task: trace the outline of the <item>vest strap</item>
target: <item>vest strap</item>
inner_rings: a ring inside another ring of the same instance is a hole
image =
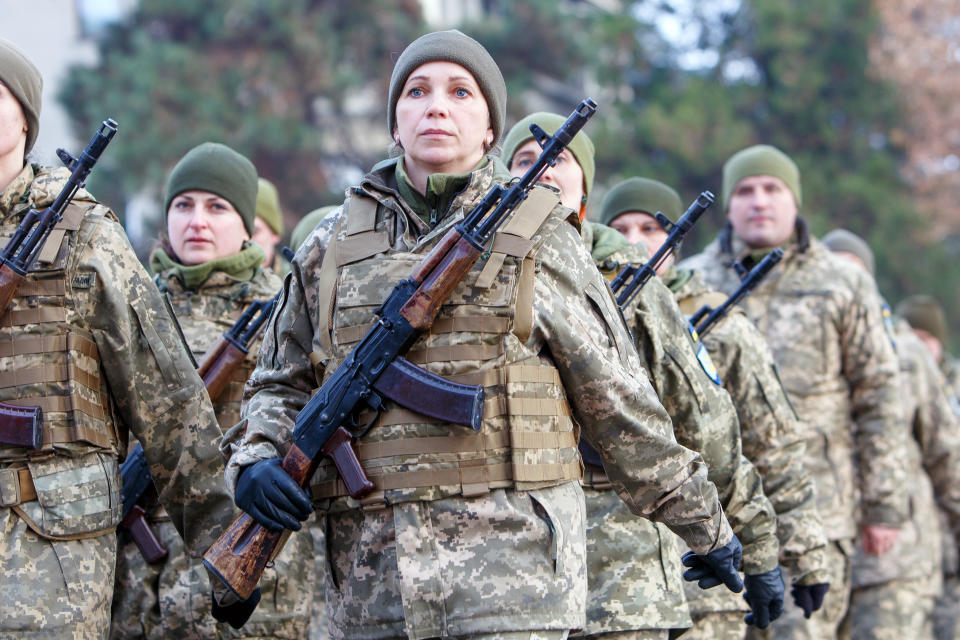
[[[76,380],[84,386],[99,392],[100,378],[98,374],[93,374],[83,370],[73,364],[48,364],[36,367],[0,372],[0,388],[5,388],[44,383],[60,383],[72,379]]]
[[[20,406],[39,406],[44,413],[64,413],[72,411],[78,411],[98,420],[105,420],[104,410],[102,406],[78,396],[66,395],[68,396],[30,396],[5,400],[9,404]],[[72,440],[52,440],[56,442],[68,442]]]
[[[17,294],[18,297],[32,296],[64,296],[66,292],[65,280],[62,278],[27,279],[18,287]]]
[[[74,351],[91,358],[98,359],[98,350],[95,342],[75,333],[70,333],[66,335],[60,335],[20,338],[6,342],[0,342],[0,357],[4,357],[52,352]]]
[[[467,360],[478,360],[483,361],[492,359],[502,355],[502,345],[498,343],[486,345],[460,345],[428,346],[410,350],[405,356],[408,361],[414,364],[423,364],[439,362],[447,362]]]
[[[334,353],[330,333],[338,275],[336,254],[338,245],[336,241],[343,221],[341,217],[333,232],[332,240],[329,244],[323,258],[317,281],[317,287],[319,292],[318,303],[318,338],[325,352],[329,354]]]
[[[13,310],[7,312],[4,316],[0,325],[7,327],[20,326],[32,324],[53,323],[66,323],[66,307],[42,307],[33,309]]]
[[[10,507],[36,500],[37,494],[29,469],[0,469],[0,507]]]

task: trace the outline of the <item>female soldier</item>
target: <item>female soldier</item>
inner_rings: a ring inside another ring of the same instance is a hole
[[[234,508],[218,477],[224,465],[216,450],[220,436],[213,410],[157,291],[140,264],[114,214],[81,189],[47,241],[37,263],[28,272],[0,323],[0,400],[5,403],[42,408],[42,439],[39,450],[0,440],[0,637],[35,638],[104,638],[108,630],[116,551],[115,529],[120,518],[119,456],[126,450],[127,429],[142,441],[159,497],[191,554],[198,555],[218,536]],[[48,207],[64,185],[69,172],[28,163],[24,159],[37,137],[41,81],[39,72],[13,44],[0,38],[0,233],[8,238],[31,207]]]
[[[553,190],[539,186],[498,232],[503,237],[455,290],[433,325],[405,354],[411,361],[459,382],[484,385],[486,398],[481,432],[418,415],[388,401],[371,429],[358,440],[361,461],[377,490],[359,502],[349,497],[326,459],[311,482],[313,496],[328,514],[329,571],[326,599],[333,638],[561,638],[584,622],[584,510],[573,416],[601,450],[614,484],[634,511],[670,523],[724,579],[740,546],[730,532],[699,456],[675,444],[669,420],[645,379],[607,289]],[[258,364],[246,388],[245,437],[228,465],[228,484],[236,487],[237,503],[270,529],[293,528],[310,513],[310,497],[279,468],[279,458],[289,447],[296,413],[362,337],[383,299],[490,188],[511,178],[490,150],[502,134],[506,88],[497,66],[482,45],[456,30],[425,35],[404,49],[391,77],[388,124],[400,155],[376,165],[337,212],[327,217],[298,250],[276,314],[266,332]]]
[[[188,152],[173,169],[166,190],[166,233],[150,258],[158,289],[168,297],[192,354],[198,362],[254,301],[269,302],[283,283],[271,270],[262,268],[264,249],[249,240],[253,230],[258,185],[256,171],[250,160],[223,144],[204,143]],[[309,535],[293,535],[263,582],[263,598],[254,616],[238,631],[212,619],[206,599],[210,586],[202,564],[188,557],[171,528],[166,514],[160,509],[150,514],[150,521],[169,554],[164,562],[149,566],[135,545],[127,543],[120,553],[114,613],[114,636],[171,638],[262,637],[299,639],[306,635],[314,582],[306,577],[312,552]],[[243,385],[254,366],[259,345],[258,339],[213,406],[224,431],[238,423]]]

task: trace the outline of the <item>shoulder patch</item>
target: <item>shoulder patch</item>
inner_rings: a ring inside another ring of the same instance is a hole
[[[695,345],[696,357],[706,375],[718,386],[722,386],[722,382],[719,373],[708,352],[704,344],[700,341],[698,333],[692,324],[688,323],[688,329]]]
[[[70,282],[73,289],[89,289],[93,287],[96,281],[96,273],[92,272],[88,272],[90,273],[75,274]]]

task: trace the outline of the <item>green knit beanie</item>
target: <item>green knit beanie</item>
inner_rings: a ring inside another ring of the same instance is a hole
[[[845,229],[835,229],[824,236],[822,239],[823,244],[832,251],[849,253],[858,257],[864,264],[871,275],[875,275],[875,259],[872,251],[867,243],[861,238],[855,234]]]
[[[514,125],[510,130],[504,140],[502,158],[505,164],[509,167],[517,150],[528,141],[535,139],[529,129],[530,125],[535,123],[550,135],[554,134],[567,119],[557,114],[545,112],[538,112],[529,115]],[[584,176],[584,197],[588,196],[593,184],[595,173],[595,146],[585,131],[581,130],[573,139],[567,148],[571,151],[580,166]]]
[[[206,142],[190,150],[176,165],[170,175],[167,185],[164,211],[168,213],[171,202],[178,194],[191,190],[198,190],[213,193],[229,201],[239,213],[249,234],[253,234],[256,211],[258,184],[257,172],[252,162],[244,156],[222,143]]]
[[[947,342],[947,325],[944,311],[940,304],[932,297],[928,295],[914,295],[903,300],[896,308],[895,314],[906,320],[914,328],[926,331],[938,339],[946,348]]]
[[[27,130],[24,154],[28,153],[33,147],[39,132],[39,118],[42,102],[41,98],[43,82],[40,72],[30,60],[10,41],[0,38],[0,80],[11,92],[19,102],[27,122]]]
[[[303,243],[314,229],[325,217],[338,208],[335,204],[316,209],[305,215],[297,224],[291,233],[290,245],[293,251],[296,251]]]
[[[430,33],[420,37],[405,48],[395,63],[390,82],[388,109],[388,133],[393,136],[396,125],[396,106],[408,77],[418,66],[435,61],[446,61],[458,64],[470,71],[477,83],[486,101],[494,137],[493,144],[498,142],[503,132],[507,99],[505,81],[497,64],[481,44],[458,30],[449,30]]]
[[[263,220],[277,235],[283,235],[284,230],[282,213],[277,189],[272,183],[264,178],[259,178],[256,202],[256,216]]]
[[[660,211],[676,223],[684,211],[683,205],[680,197],[674,189],[665,184],[655,180],[639,177],[634,177],[621,182],[608,191],[602,202],[599,222],[609,226],[612,220],[624,213],[635,212],[647,213],[651,216]]]
[[[723,175],[722,194],[724,210],[729,210],[730,199],[737,184],[745,178],[758,175],[768,175],[776,177],[783,181],[793,194],[798,208],[802,205],[801,185],[799,169],[792,159],[779,149],[769,145],[755,145],[739,151],[728,159],[723,168]]]

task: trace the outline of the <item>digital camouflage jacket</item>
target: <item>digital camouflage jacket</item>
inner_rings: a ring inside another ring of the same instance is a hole
[[[365,511],[351,498],[336,498],[328,507],[331,576],[327,588],[328,612],[335,637],[390,637],[404,633],[414,638],[525,629],[564,629],[582,626],[585,591],[582,494],[575,481],[530,490],[494,489],[473,497],[459,495],[459,486],[438,486],[384,493]],[[604,283],[562,207],[554,205],[530,243],[537,248],[533,257],[532,310],[529,333],[509,339],[507,348],[555,368],[573,417],[601,452],[614,487],[635,513],[665,522],[701,553],[729,541],[730,530],[699,455],[675,443],[669,419],[648,382]],[[321,341],[318,312],[333,291],[320,291],[317,280],[329,244],[350,206],[345,207],[325,219],[298,251],[277,313],[266,333],[258,365],[246,389],[245,437],[228,465],[227,478],[232,487],[242,466],[285,453],[296,414],[323,378],[324,343],[340,339],[336,332]],[[510,178],[498,160],[492,157],[458,184],[432,230],[398,195],[394,162],[380,164],[347,197],[371,199],[377,203],[375,233],[386,237],[386,258],[393,252],[424,253],[496,183]],[[474,287],[485,265],[479,263],[450,299],[467,302],[490,299]],[[550,524],[546,539],[553,559],[548,572],[541,561],[540,534],[527,514],[538,514]],[[476,371],[476,363],[424,365],[449,376],[458,366]],[[429,333],[413,344],[410,352],[437,344]],[[472,332],[455,330],[444,337],[455,346]],[[376,426],[359,444],[394,431]],[[369,541],[358,558],[352,550],[361,538]],[[337,290],[334,309],[353,289]],[[423,464],[439,465],[438,457],[425,455]],[[462,434],[464,427],[448,425],[443,431]],[[515,299],[500,303],[527,312]],[[437,424],[424,424],[424,433],[436,432]],[[509,282],[510,273],[501,273],[495,282]],[[352,213],[344,222],[344,230],[350,229]]]
[[[874,282],[866,272],[834,255],[810,235],[803,219],[798,217],[796,233],[786,246],[783,260],[741,305],[769,344],[791,402],[807,431],[806,469],[816,478],[817,504],[829,540],[854,539],[860,523],[899,527],[906,519],[905,469],[900,456],[904,443],[899,402],[898,364],[881,315],[881,302]],[[730,295],[740,282],[732,266],[739,259],[749,268],[754,259],[728,226],[702,253],[683,261],[679,266],[699,272],[708,286]]]

